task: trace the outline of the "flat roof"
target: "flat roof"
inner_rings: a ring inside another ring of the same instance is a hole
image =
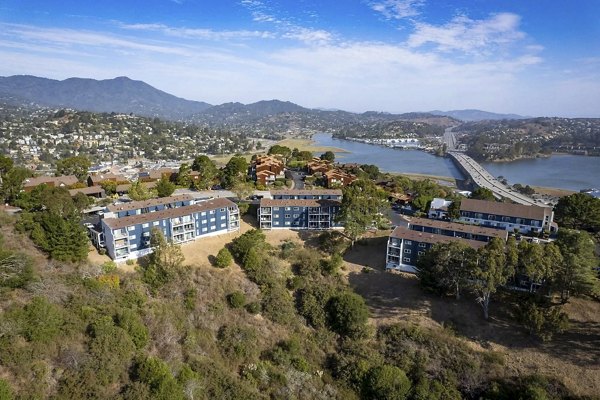
[[[412,230],[398,225],[390,235],[390,237],[432,244],[452,242],[459,242],[464,243],[476,249],[485,246],[487,242],[472,240],[458,237],[448,236],[417,231]]]
[[[461,200],[460,211],[465,211],[492,214],[530,219],[543,220],[546,215],[550,216],[552,212],[551,207],[543,207],[535,205],[526,205],[510,203],[505,203],[473,199],[466,198]]]
[[[191,195],[183,194],[184,195],[179,195],[161,198],[158,198],[141,201],[136,201],[125,203],[107,206],[108,211],[115,212],[122,211],[126,211],[155,206],[160,205],[167,204],[180,201],[186,201],[195,199]]]
[[[196,204],[153,212],[119,218],[106,218],[102,220],[110,229],[120,229],[130,226],[153,222],[158,220],[162,220],[171,218],[175,218],[204,211],[233,206],[236,204],[225,198],[218,198],[200,202]]]
[[[319,207],[340,206],[342,201],[330,199],[272,199],[264,198],[260,200],[260,207],[283,207],[287,206],[306,207]]]
[[[508,235],[508,230],[490,228],[477,225],[468,224],[429,219],[414,217],[404,219],[411,225],[416,225],[449,230],[491,237],[497,237],[507,241]]]
[[[342,196],[342,190],[336,189],[329,189],[307,190],[303,190],[290,189],[286,190],[272,190],[271,193],[273,195],[337,195]]]

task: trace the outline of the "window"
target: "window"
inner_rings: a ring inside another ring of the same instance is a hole
[[[279,207],[273,207],[274,212],[275,211],[279,211]]]
[[[132,235],[128,238],[131,240],[135,240],[136,239],[136,235]]]
[[[291,222],[289,221],[285,221],[285,225],[288,226],[292,225],[291,224]]]
[[[403,257],[403,262],[411,262],[411,259],[408,257]]]
[[[158,226],[160,222],[161,221],[154,221],[153,224],[153,226]]]
[[[419,243],[419,247],[421,248],[425,248],[426,247],[426,243]]]
[[[215,230],[216,228],[216,226],[215,225],[211,225],[210,228],[210,230]]]
[[[289,214],[285,214],[285,218],[287,219],[291,218],[291,215]]]
[[[135,226],[130,226],[129,228],[128,226],[128,231],[135,231]]]
[[[221,216],[220,220],[221,219],[222,220],[226,219],[226,217],[225,215]]]
[[[207,219],[203,219],[201,222],[202,224],[206,224],[207,223]]]
[[[299,207],[293,207],[294,212],[295,211],[299,211]]]
[[[221,208],[220,211],[220,212],[224,212],[227,210],[225,208]]]
[[[488,215],[488,220],[495,220],[495,216],[493,215]]]
[[[299,218],[299,214],[293,214],[294,219],[295,218]]]
[[[142,228],[148,228],[149,227],[149,223],[144,223],[142,226]]]
[[[208,230],[208,228],[204,227],[202,228],[202,232],[207,232]]]
[[[210,218],[210,222],[215,222],[216,220],[216,218],[212,217],[214,218]]]
[[[404,249],[404,253],[409,254],[411,253],[411,249]]]
[[[285,207],[285,211],[290,211],[291,209],[291,207]]]
[[[201,212],[201,216],[205,216],[206,214],[206,212]]]
[[[418,254],[420,256],[424,255],[426,253],[423,251],[419,251]]]
[[[222,223],[220,226],[222,227],[220,228],[225,228],[226,227],[226,223]]]
[[[209,213],[210,214],[212,215],[215,214],[215,210],[210,210]]]
[[[406,240],[404,241],[405,245],[412,245],[412,241],[408,240]]]
[[[273,215],[274,218],[278,218],[281,216],[278,214]]]

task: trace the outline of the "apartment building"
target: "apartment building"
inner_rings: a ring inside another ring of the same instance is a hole
[[[240,224],[239,210],[236,204],[226,198],[210,199],[196,199],[188,195],[182,195],[163,198],[132,202],[108,206],[100,222],[103,239],[108,255],[116,261],[138,258],[153,252],[150,246],[151,229],[155,228],[160,229],[167,239],[175,243],[181,243],[239,230]]]
[[[340,210],[342,193],[340,190],[282,190],[271,192],[271,198],[264,198],[260,200],[257,217],[261,229],[341,229],[342,225],[335,219]]]
[[[506,241],[508,237],[508,231],[472,225],[420,218],[412,218],[404,224],[395,228],[388,238],[386,257],[386,269],[392,269],[407,272],[416,272],[415,266],[419,257],[435,244],[455,241],[464,243],[476,249],[483,246],[493,238],[499,238]]]

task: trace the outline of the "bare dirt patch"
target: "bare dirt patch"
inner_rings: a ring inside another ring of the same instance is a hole
[[[491,318],[488,322],[483,319],[481,309],[472,297],[466,294],[462,299],[441,298],[424,292],[420,287],[416,275],[388,272],[384,271],[385,259],[385,237],[372,237],[345,253],[345,273],[349,283],[355,291],[364,297],[371,311],[371,322],[377,326],[402,321],[432,328],[450,327],[472,347],[477,350],[489,349],[504,354],[509,372],[518,375],[540,374],[556,378],[578,395],[597,395],[600,391],[600,303],[582,299],[573,299],[566,307],[572,325],[568,331],[555,337],[551,342],[543,343],[529,335],[514,321],[513,310],[500,301],[503,295],[499,293],[490,307]]]

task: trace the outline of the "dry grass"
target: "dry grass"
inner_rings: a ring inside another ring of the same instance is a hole
[[[562,197],[570,195],[577,192],[573,191],[564,189],[553,188],[534,186],[532,188],[538,193],[542,195],[546,195],[554,197]]]
[[[470,347],[480,350],[487,349],[499,352],[505,356],[507,373],[517,375],[540,374],[555,378],[564,383],[570,390],[579,395],[597,395],[600,391],[600,303],[588,300],[574,299],[566,306],[571,324],[569,331],[557,336],[550,343],[541,343],[530,336],[515,324],[510,314],[510,309],[495,301],[490,308],[491,317],[489,321],[483,320],[481,309],[472,298],[466,297],[460,300],[436,297],[425,293],[420,289],[417,278],[412,274],[384,272],[385,254],[385,237],[371,236],[364,245],[358,244],[345,255],[345,274],[350,285],[366,299],[372,314],[371,320],[374,325],[381,325],[401,321],[408,321],[423,326],[435,328],[451,325]],[[362,272],[364,267],[369,267],[369,273]]]

